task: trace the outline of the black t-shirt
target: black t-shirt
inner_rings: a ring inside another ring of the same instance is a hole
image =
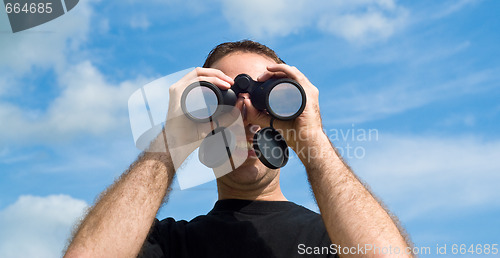
[[[207,215],[199,216],[188,222],[184,220],[178,221],[168,218],[161,221],[155,220],[148,237],[143,246],[140,257],[244,257],[288,257],[337,257],[332,254],[330,247],[331,243],[320,215],[294,203],[284,201],[219,200]],[[314,251],[322,250],[320,255]]]

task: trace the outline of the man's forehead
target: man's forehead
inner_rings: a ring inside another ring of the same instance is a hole
[[[267,56],[254,53],[244,52],[236,52],[225,56],[213,64],[212,67],[220,70],[230,77],[235,78],[239,74],[244,73],[249,75],[255,80],[260,75],[267,70],[266,67],[271,64],[275,64],[275,62]]]

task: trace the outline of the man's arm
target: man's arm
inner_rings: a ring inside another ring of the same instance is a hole
[[[147,236],[158,210],[167,194],[167,190],[171,184],[175,173],[173,159],[179,166],[196,147],[191,143],[199,140],[206,129],[207,125],[199,124],[195,125],[184,116],[180,106],[181,95],[186,87],[193,82],[202,80],[210,82],[222,89],[229,89],[235,81],[217,69],[205,68],[196,68],[169,88],[169,108],[165,128],[151,144],[147,152],[144,152],[116,182],[104,192],[79,226],[67,250],[65,257],[136,257],[140,250]],[[167,141],[173,151],[169,152]],[[241,109],[242,102],[237,107]]]
[[[394,221],[381,205],[361,183],[336,152],[325,134],[321,131],[310,132],[309,141],[298,143],[297,148],[305,148],[309,150],[310,155],[299,155],[306,168],[307,174],[325,224],[332,242],[343,247],[356,247],[350,251],[356,254],[351,256],[358,256],[358,243],[368,257],[384,257],[391,256],[382,251],[390,248],[394,257],[402,257],[409,256],[405,240]],[[350,256],[347,254],[341,254],[341,257]],[[366,250],[368,246],[373,250]],[[379,248],[377,252],[375,246]],[[399,250],[399,254],[394,253]]]
[[[136,257],[141,249],[153,222],[157,212],[160,207],[174,176],[174,169],[167,150],[162,153],[144,152],[117,181],[102,194],[97,202],[82,222],[68,248],[65,257]]]
[[[381,205],[362,184],[338,154],[323,131],[319,107],[319,91],[297,68],[282,64],[267,66],[268,71],[259,77],[258,81],[264,81],[273,76],[284,76],[294,79],[302,85],[307,97],[306,107],[301,115],[292,121],[275,121],[274,125],[279,129],[284,131],[289,145],[298,155],[304,165],[324,222],[332,243],[345,247],[356,247],[350,251],[358,253],[358,245],[364,248],[365,244],[382,248],[392,248],[394,257],[403,257],[412,255],[405,255],[408,246],[397,225]],[[251,107],[246,110],[255,123],[261,125],[269,124],[269,117],[252,107],[247,101],[246,105]],[[356,254],[352,256],[374,257],[379,256],[386,256],[381,251],[376,255],[363,249],[367,255]],[[394,253],[398,248],[400,255]],[[348,256],[340,254],[341,257]]]

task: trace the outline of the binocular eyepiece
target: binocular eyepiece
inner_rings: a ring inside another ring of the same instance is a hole
[[[305,107],[306,99],[305,93],[301,85],[289,78],[272,78],[263,82],[254,81],[249,75],[241,74],[234,79],[234,84],[229,90],[222,90],[213,84],[205,81],[196,82],[189,85],[184,91],[181,97],[181,107],[185,115],[192,120],[198,122],[207,122],[211,119],[227,111],[228,107],[234,106],[240,93],[249,93],[253,106],[259,110],[266,110],[273,118],[281,120],[290,120],[295,118],[301,114]]]

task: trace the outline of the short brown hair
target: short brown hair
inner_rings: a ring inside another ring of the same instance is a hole
[[[285,63],[273,50],[266,46],[260,43],[254,41],[248,40],[240,40],[242,41],[228,42],[222,43],[217,46],[211,50],[207,57],[203,66],[205,68],[211,67],[214,63],[230,53],[239,52],[246,52],[259,54],[264,55],[270,58],[279,64],[281,63]]]

